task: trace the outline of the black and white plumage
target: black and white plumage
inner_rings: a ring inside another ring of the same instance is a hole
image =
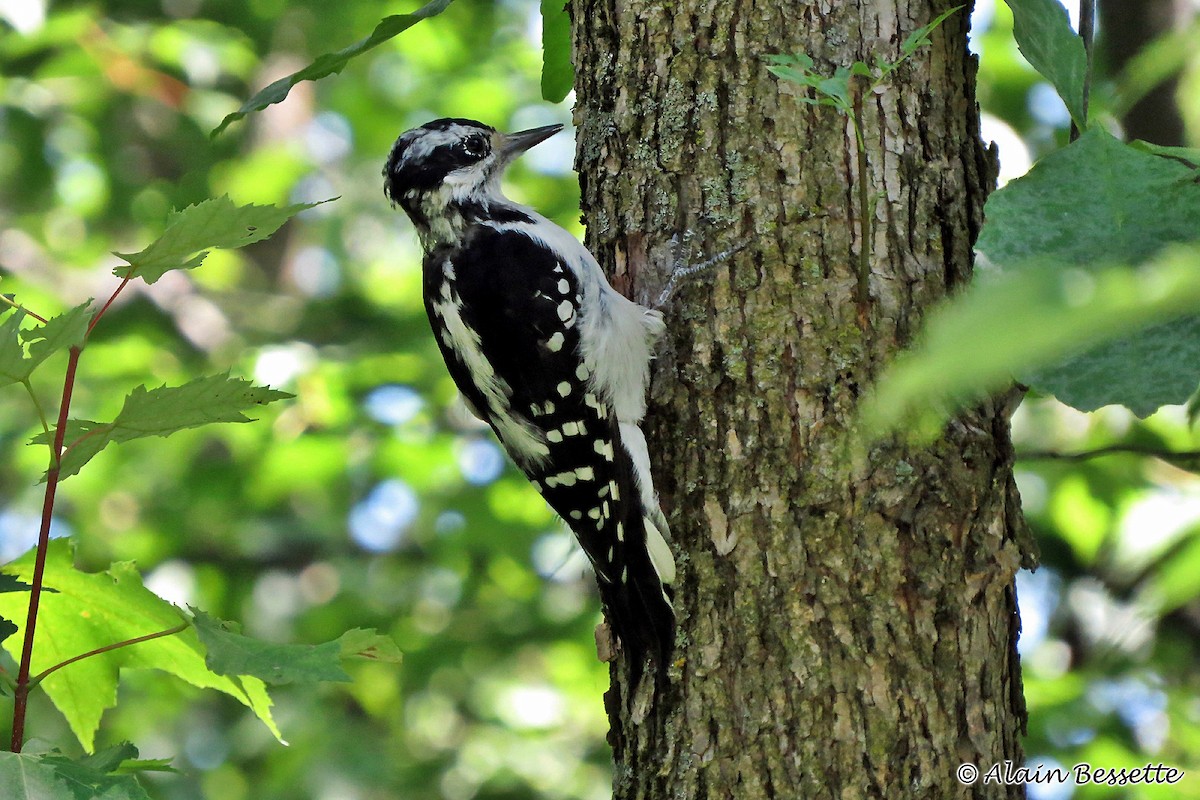
[[[561,129],[559,124],[508,135],[467,119],[439,119],[400,135],[384,168],[386,195],[412,218],[424,247],[423,284],[425,307],[448,370],[471,408],[490,425],[513,460],[574,533],[594,567],[610,623],[638,670],[647,650],[665,659],[673,643],[674,618],[670,602],[675,569],[666,523],[653,488],[646,442],[639,425],[645,413],[651,346],[664,327],[660,314],[620,296],[608,283],[596,260],[571,234],[533,210],[506,199],[499,188],[502,171],[518,155]]]

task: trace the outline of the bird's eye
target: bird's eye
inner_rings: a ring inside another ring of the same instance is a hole
[[[468,156],[475,158],[479,158],[485,155],[487,151],[487,145],[485,140],[481,137],[476,137],[467,138],[462,144],[462,150]]]

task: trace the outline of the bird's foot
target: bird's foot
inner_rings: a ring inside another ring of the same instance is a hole
[[[690,263],[695,242],[698,237],[692,230],[686,230],[681,237],[678,233],[672,236],[670,243],[671,251],[671,271],[669,279],[654,304],[655,309],[660,310],[668,304],[681,283],[726,261],[749,245],[750,239],[742,240],[731,247],[698,263]]]

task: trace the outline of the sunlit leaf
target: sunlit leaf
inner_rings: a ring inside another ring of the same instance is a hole
[[[1021,52],[1033,67],[1053,85],[1062,99],[1075,123],[1082,131],[1086,126],[1084,89],[1087,59],[1082,40],[1072,29],[1065,8],[1058,0],[1006,0],[1014,15],[1014,36]]]
[[[269,684],[306,683],[327,681],[348,682],[350,678],[341,667],[342,647],[338,641],[315,645],[279,644],[262,641],[241,634],[239,625],[217,619],[193,608],[195,630],[206,650],[206,664],[217,675],[251,675]]]
[[[321,55],[303,69],[275,81],[251,97],[236,111],[226,116],[212,133],[213,137],[224,130],[228,125],[254,111],[258,111],[285,99],[293,86],[302,81],[315,80],[340,72],[350,60],[374,48],[406,30],[422,20],[439,14],[449,6],[452,0],[433,0],[413,13],[389,16],[381,20],[369,36],[341,50]]]
[[[399,663],[402,659],[402,654],[394,641],[390,637],[380,634],[374,629],[361,629],[357,628],[348,631],[337,640],[341,650],[341,658],[365,660],[386,663]]]
[[[566,8],[566,0],[541,0],[543,61],[541,80],[541,90],[543,99],[553,103],[561,102],[573,88],[574,72],[571,60],[571,41],[570,18]]]
[[[114,275],[121,278],[138,277],[152,285],[168,271],[175,269],[193,269],[201,264],[212,248],[234,249],[268,238],[294,215],[321,203],[298,204],[282,207],[253,205],[236,206],[227,195],[202,202],[172,214],[165,233],[143,251],[131,254],[113,253],[128,263],[114,269]]]
[[[127,562],[116,563],[103,573],[87,573],[74,569],[69,541],[58,539],[50,542],[46,563],[45,583],[58,591],[42,595],[32,669],[34,675],[71,658],[115,643],[176,627],[184,620],[179,610],[144,587],[134,564]],[[216,689],[232,696],[250,708],[279,738],[262,683],[251,677],[231,678],[214,674],[204,664],[204,649],[191,628],[174,635],[162,637],[80,660],[52,673],[40,683],[85,749],[91,751],[102,713],[115,704],[119,670],[123,668],[145,668],[163,670],[198,687]],[[0,613],[6,617],[22,619],[27,599],[22,593],[0,594]],[[4,567],[2,571],[28,581],[33,571],[33,551]],[[16,658],[20,647],[14,636],[3,645]]]
[[[1025,701],[1031,711],[1043,711],[1050,708],[1061,707],[1078,700],[1086,693],[1089,683],[1085,677],[1077,672],[1069,672],[1050,680],[1040,680],[1035,677],[1024,679]]]

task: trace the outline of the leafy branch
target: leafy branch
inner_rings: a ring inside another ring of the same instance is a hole
[[[135,387],[110,423],[69,418],[80,360],[90,334],[127,285],[137,277],[151,284],[169,270],[197,268],[211,249],[239,247],[268,236],[309,204],[285,207],[237,206],[223,196],[173,214],[163,235],[141,252],[121,255],[126,263],[114,270],[121,282],[96,312],[90,301],[33,327],[22,327],[30,314],[16,306],[0,324],[0,385],[22,383],[38,407],[43,429],[29,444],[49,446],[50,454],[37,547],[27,555],[0,570],[0,642],[21,630],[7,618],[25,613],[17,676],[0,675],[14,695],[11,754],[0,754],[0,768],[56,787],[62,780],[84,780],[94,786],[137,786],[123,771],[162,767],[158,762],[136,762],[132,745],[77,761],[54,756],[22,756],[29,694],[40,686],[62,712],[84,748],[91,751],[101,714],[114,700],[121,666],[157,667],[197,686],[221,690],[248,706],[278,738],[280,733],[271,716],[266,684],[350,680],[341,662],[357,659],[394,662],[401,656],[393,641],[370,630],[351,630],[335,641],[319,645],[277,645],[243,636],[236,627],[195,610],[181,622],[180,611],[145,588],[133,564],[114,564],[103,574],[87,574],[75,569],[69,543],[49,538],[59,485],[109,444],[172,433],[216,422],[250,422],[245,411],[292,395],[223,374],[201,377],[177,387]],[[52,355],[66,349],[67,362],[55,425],[49,426],[28,376]],[[34,648],[38,624],[52,627],[57,635]]]
[[[350,60],[380,45],[425,19],[435,16],[443,12],[453,0],[432,0],[413,13],[389,16],[381,20],[369,36],[338,51],[321,55],[306,67],[275,81],[245,101],[238,110],[227,115],[212,133],[214,137],[221,133],[227,126],[251,113],[283,101],[293,86],[303,81],[320,79],[340,72]]]
[[[136,748],[126,743],[81,759],[22,754],[29,693],[39,685],[64,714],[83,747],[90,752],[101,712],[114,702],[118,669],[125,664],[164,669],[196,685],[225,691],[250,707],[278,737],[263,682],[280,679],[277,664],[287,664],[286,680],[347,679],[337,661],[355,658],[394,662],[400,655],[393,642],[371,631],[351,631],[337,641],[309,649],[264,645],[234,632],[201,613],[181,624],[178,610],[146,590],[133,566],[116,564],[100,576],[76,571],[66,544],[50,541],[58,486],[110,443],[170,433],[214,422],[248,422],[247,410],[291,395],[222,374],[199,378],[179,387],[133,388],[116,418],[107,423],[69,418],[81,358],[92,332],[135,278],[151,285],[169,270],[197,268],[212,248],[236,248],[268,237],[308,204],[284,207],[236,206],[225,196],[173,213],[163,235],[139,253],[117,254],[126,262],[113,272],[121,281],[98,308],[89,301],[56,317],[40,316],[7,296],[0,296],[0,387],[20,383],[33,403],[42,432],[30,442],[48,447],[49,457],[37,544],[27,556],[4,566],[0,576],[0,640],[11,652],[21,631],[16,679],[0,668],[0,678],[13,689],[12,753],[0,753],[0,785],[9,786],[16,775],[29,796],[77,796],[81,785],[106,797],[144,797],[128,772],[163,767],[161,762],[138,761]],[[319,56],[310,65],[265,87],[219,124],[213,135],[249,113],[282,101],[296,83],[338,73],[350,60],[378,46],[422,20],[442,13],[453,0],[432,0],[413,13],[386,17],[367,37],[339,51]],[[66,350],[67,361],[56,415],[48,414],[29,377],[48,357]],[[39,619],[59,634],[34,648]],[[23,630],[10,621],[25,613]],[[223,655],[231,645],[242,660]],[[118,642],[100,640],[123,634]],[[74,655],[63,650],[69,639]]]
[[[87,339],[124,289],[136,278],[152,284],[169,270],[198,268],[212,248],[237,248],[270,236],[291,217],[314,204],[301,204],[280,208],[250,205],[238,207],[226,196],[200,203],[173,214],[163,235],[139,253],[118,254],[126,263],[113,271],[122,281],[95,313],[89,301],[51,319],[32,314],[8,297],[4,303],[14,308],[0,326],[0,385],[22,383],[37,409],[43,432],[30,443],[49,445],[50,454],[37,542],[29,583],[29,593],[15,685],[11,751],[18,754],[23,746],[29,692],[62,668],[94,656],[183,631],[178,624],[151,634],[98,645],[85,652],[54,662],[33,676],[34,643],[46,585],[47,558],[50,552],[50,533],[59,482],[75,473],[107,444],[148,436],[162,436],[212,422],[249,422],[243,410],[291,396],[286,393],[253,385],[225,374],[198,379],[182,387],[150,389],[136,386],[113,423],[99,423],[68,419],[78,368]],[[65,348],[68,354],[56,424],[51,428],[30,381],[31,374],[51,356]],[[22,328],[26,316],[41,321],[41,326]]]

